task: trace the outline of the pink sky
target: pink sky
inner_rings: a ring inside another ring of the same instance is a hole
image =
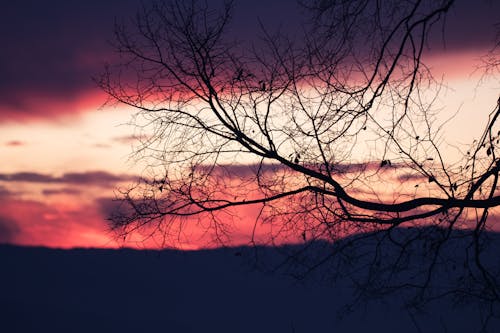
[[[60,46],[71,45],[70,56],[61,60],[65,65],[46,63],[54,68],[54,79],[37,67],[36,60],[15,80],[0,82],[0,196],[0,243],[62,247],[110,247],[125,246],[152,247],[165,246],[161,239],[147,238],[146,234],[134,235],[125,243],[109,231],[106,220],[109,216],[116,190],[133,182],[136,176],[141,175],[143,167],[131,158],[132,147],[137,144],[134,127],[126,124],[131,120],[132,111],[122,106],[102,107],[107,97],[95,87],[89,77],[98,74],[104,61],[114,59],[105,42],[112,32],[108,17],[113,17],[113,8],[107,8],[102,14],[96,31],[91,31],[88,38],[80,41],[67,37]],[[482,56],[488,52],[487,43],[474,44],[475,35],[469,31],[464,35],[463,48],[457,38],[461,31],[451,30],[451,44],[448,49],[432,53],[426,60],[436,77],[442,78],[448,87],[438,102],[443,106],[443,120],[460,110],[446,129],[447,140],[458,147],[471,141],[480,134],[490,112],[498,97],[499,88],[497,78],[481,78],[481,72],[476,70]],[[238,244],[248,244],[257,210],[252,206],[239,209],[232,242]],[[211,244],[211,236],[204,235],[204,226],[195,225],[185,230],[183,241],[190,239],[183,248],[194,248]],[[81,26],[61,19],[61,26],[49,26],[42,36],[33,35],[33,40],[45,37],[52,46],[48,32],[76,29],[82,35]],[[62,51],[57,48],[47,51],[42,46],[25,41],[12,44],[14,48],[33,47],[42,53],[42,60]],[[19,65],[17,59],[11,58],[9,73]],[[89,20],[95,7],[83,10]],[[446,153],[458,159],[459,154],[452,149]],[[451,29],[467,29],[468,23],[462,25]],[[54,14],[63,17],[65,8]],[[14,17],[17,12],[15,6],[10,9]],[[126,7],[135,8],[132,0]],[[452,14],[458,16],[463,8]]]

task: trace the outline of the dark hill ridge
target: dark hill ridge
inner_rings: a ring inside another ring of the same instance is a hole
[[[336,314],[352,299],[352,290],[345,279],[341,279],[333,286],[314,278],[300,282],[281,273],[269,274],[252,268],[255,248],[218,249],[186,252],[171,250],[156,251],[85,249],[64,250],[0,245],[0,331],[6,332],[250,332],[418,332],[415,321],[422,332],[474,332],[480,329],[480,316],[476,305],[470,303],[455,308],[450,300],[439,301],[426,308],[427,313],[414,316],[401,307],[400,298],[393,296],[358,306],[354,312],[339,319]],[[282,259],[273,248],[258,248],[259,258],[271,266]],[[329,247],[325,242],[310,244],[309,253]],[[293,252],[297,247],[290,246],[281,248],[281,252]],[[498,320],[489,323],[490,330],[500,326]],[[499,235],[490,234],[498,246]],[[498,250],[497,254],[492,260],[499,262]],[[412,231],[402,231],[406,235]]]

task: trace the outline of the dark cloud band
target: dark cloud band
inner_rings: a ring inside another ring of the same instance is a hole
[[[94,171],[96,172],[73,173],[66,173],[60,177],[32,172],[23,172],[8,174],[0,174],[0,181],[11,182],[23,182],[40,183],[63,184],[90,185],[107,186],[121,182],[134,181],[138,179],[138,176],[124,175],[116,175],[103,171]]]
[[[50,119],[62,115],[73,114],[77,111],[72,103],[84,95],[88,95],[99,91],[90,78],[102,72],[104,62],[112,62],[115,55],[108,41],[112,39],[114,20],[133,17],[141,2],[137,0],[123,0],[71,2],[62,0],[42,1],[31,0],[22,2],[4,1],[0,6],[3,15],[0,21],[0,44],[5,46],[0,54],[0,123],[11,120]],[[496,32],[494,24],[499,22],[500,1],[473,1],[459,0],[448,15],[444,29],[444,36],[438,32],[429,42],[430,52],[442,52],[444,48],[455,51],[488,48],[495,37]],[[257,1],[237,2],[230,34],[241,38],[256,38],[259,33],[259,19],[267,26],[281,26],[281,32],[294,34],[298,24],[282,24],[285,19],[289,22],[300,22],[305,16],[292,1],[285,0],[273,1]],[[91,105],[96,108],[101,104],[97,101]],[[276,16],[284,19],[276,20]]]

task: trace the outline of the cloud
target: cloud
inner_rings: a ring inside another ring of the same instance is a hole
[[[120,136],[113,138],[113,141],[123,144],[127,144],[128,145],[134,143],[138,143],[146,141],[152,137],[145,135],[123,135],[125,136]]]
[[[500,2],[496,1],[483,1],[479,2],[471,1],[456,1],[455,6],[452,7],[446,18],[446,24],[443,31],[444,36],[436,31],[432,42],[450,50],[483,50],[490,49],[493,45],[492,43],[499,31],[498,26],[498,14],[500,11]],[[442,44],[444,39],[445,45]]]
[[[287,172],[296,173],[291,168],[283,164],[263,163],[256,163],[252,164],[221,164],[214,167],[210,165],[202,165],[197,167],[198,172],[207,172],[209,171],[215,176],[232,178],[230,177],[241,177],[245,178],[250,177],[254,177],[259,172],[262,174],[270,174],[284,171]],[[344,174],[355,174],[378,170],[383,171],[400,169],[404,169],[407,167],[403,164],[393,163],[381,165],[381,162],[363,162],[361,163],[346,163],[332,164],[330,167],[333,174],[341,175]],[[314,165],[312,164],[301,164],[304,166],[312,170],[320,170],[324,173],[325,168],[323,164]]]
[[[93,184],[108,185],[111,183],[115,183],[119,182],[136,180],[138,177],[127,175],[116,175],[103,171],[94,171],[96,172],[76,173],[69,173],[65,174],[60,178],[58,180],[63,183],[78,184]]]
[[[20,173],[8,174],[0,174],[0,181],[20,181],[27,182],[48,183],[52,183],[56,182],[57,178],[47,175],[30,172],[18,172]]]
[[[9,1],[2,4],[3,17],[0,21],[0,30],[10,32],[0,35],[0,45],[9,45],[0,54],[0,122],[38,120],[42,119],[51,120],[66,115],[73,115],[77,112],[82,112],[82,108],[95,109],[104,101],[91,77],[99,75],[103,70],[105,62],[113,62],[116,55],[108,42],[112,37],[115,18],[125,19],[133,16],[140,5],[139,0],[114,0],[104,1],[92,0],[80,2],[57,0],[46,2],[29,0],[26,2]],[[444,38],[448,49],[458,49],[477,50],[488,48],[496,31],[492,24],[497,22],[496,13],[500,12],[500,3],[496,1],[459,1],[448,15]],[[262,0],[248,3],[236,3],[235,17],[230,33],[236,36],[245,36],[255,39],[255,31],[259,28],[257,16],[268,26],[277,26],[280,22],[275,19],[277,13],[294,21],[300,21],[302,13],[287,1],[272,2]],[[436,33],[431,42],[431,52],[442,52],[442,37],[437,26]],[[290,25],[285,27],[283,32],[293,32],[296,27]]]
[[[0,243],[9,243],[13,242],[20,231],[16,223],[13,219],[3,216],[0,215]]]
[[[412,173],[406,173],[399,176],[398,175],[398,180],[401,182],[413,181],[417,181],[428,180],[428,177],[425,176],[420,174]]]
[[[107,98],[104,93],[94,87],[87,89],[82,89],[73,93],[68,93],[65,95],[58,95],[64,91],[52,92],[46,92],[42,89],[34,88],[22,91],[23,87],[15,88],[17,87],[4,88],[0,87],[0,124],[11,123],[36,122],[60,122],[67,119],[80,116],[86,112],[92,112],[98,110],[104,103]]]
[[[45,195],[55,195],[62,194],[73,195],[77,195],[82,193],[82,191],[72,188],[64,188],[60,189],[46,189],[42,190],[42,194]]]
[[[65,197],[59,200],[55,199],[48,201],[27,200],[16,197],[4,198],[0,207],[0,242],[5,242],[20,245],[43,246],[69,248],[74,247],[117,247],[110,234],[104,216],[100,214],[93,204],[82,203],[78,198]]]
[[[278,172],[282,170],[291,170],[287,167],[282,164],[277,164],[265,163],[259,164],[222,164],[214,166],[210,165],[203,165],[197,166],[196,170],[201,173],[210,172],[214,176],[231,178],[232,177],[254,177],[258,173],[274,173]]]
[[[9,196],[12,195],[12,192],[6,189],[5,187],[1,186],[0,187],[0,198],[3,197]]]
[[[11,140],[13,141],[9,141],[5,143],[5,146],[16,147],[25,145],[25,142],[17,140]]]
[[[30,0],[22,5],[14,2],[2,3],[3,18],[0,22],[0,29],[10,33],[0,35],[0,44],[10,46],[3,49],[0,56],[0,121],[43,119],[51,120],[62,115],[69,115],[79,112],[78,107],[97,107],[105,100],[89,100],[88,96],[100,92],[91,78],[103,71],[105,61],[112,60],[114,54],[108,42],[112,36],[115,17],[128,17],[134,14],[140,2],[135,0],[123,0],[72,2],[57,0],[46,2]]]
[[[57,177],[50,175],[33,172],[23,172],[8,174],[0,174],[0,181],[11,182],[27,182],[38,183],[61,184],[86,185],[109,186],[109,185],[121,182],[134,181],[138,179],[138,176],[126,175],[117,175],[102,171],[92,171],[94,172],[71,173],[67,173],[59,177]]]
[[[112,146],[108,144],[100,143],[95,143],[97,144],[93,144],[92,147],[103,149],[111,148]]]
[[[112,217],[118,217],[131,216],[132,212],[129,203],[119,199],[106,197],[104,198],[98,198],[95,200],[96,208],[102,216],[108,219]]]

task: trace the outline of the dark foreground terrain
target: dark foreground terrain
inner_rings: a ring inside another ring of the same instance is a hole
[[[259,332],[420,332],[473,332],[479,330],[481,317],[475,305],[470,303],[456,308],[451,302],[441,302],[429,307],[426,313],[413,314],[401,307],[398,298],[394,296],[359,306],[351,313],[339,319],[338,313],[352,296],[352,292],[342,280],[334,288],[331,284],[314,281],[300,282],[280,273],[269,274],[252,268],[252,249],[225,249],[185,252],[169,250],[160,251],[110,250],[86,249],[62,250],[42,248],[30,248],[0,245],[0,332],[7,332]],[[273,249],[259,249],[265,254]]]

